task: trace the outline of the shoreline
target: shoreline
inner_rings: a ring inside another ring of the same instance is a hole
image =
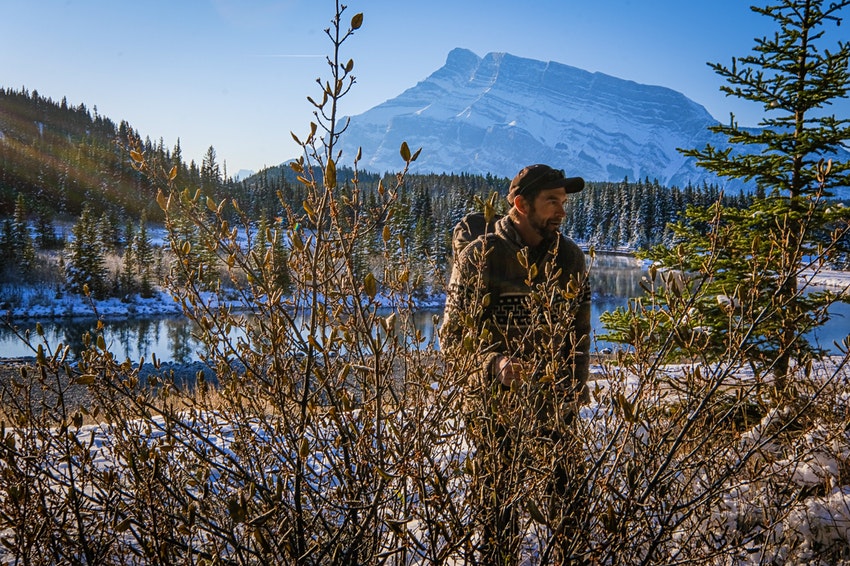
[[[47,299],[43,296],[22,301],[25,305],[14,307],[8,304],[0,305],[0,317],[6,322],[42,320],[57,320],[79,318],[120,318],[154,316],[184,316],[183,308],[167,291],[159,290],[150,299],[138,296],[97,300],[78,295],[64,294]],[[840,296],[850,297],[850,271],[832,270],[823,270],[812,273],[808,270],[800,275],[801,284],[835,291]],[[418,301],[418,308],[427,309],[441,308],[444,304],[445,295],[440,293]],[[209,293],[208,302],[212,307],[218,303],[218,297]],[[34,296],[38,293],[38,289],[34,286],[31,291]],[[238,308],[241,304],[234,302],[231,306]],[[626,257],[618,252],[617,256]]]

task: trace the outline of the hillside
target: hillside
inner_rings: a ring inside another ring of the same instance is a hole
[[[200,164],[184,162],[179,138],[173,147],[167,147],[161,138],[157,141],[144,137],[126,121],[117,122],[82,103],[75,105],[42,97],[37,91],[0,89],[0,219],[12,216],[18,195],[24,196],[29,214],[48,221],[52,218],[77,219],[85,203],[98,214],[105,213],[115,220],[124,219],[138,220],[144,211],[148,220],[161,220],[161,211],[156,202],[157,189],[147,177],[134,169],[129,153],[131,146],[139,148],[149,160],[168,170],[177,165],[176,188],[200,189],[218,199],[232,197],[255,206],[246,209],[254,215],[262,209],[277,210],[277,190],[285,190],[294,177],[281,178],[279,169],[267,170],[253,176],[250,182],[233,180],[218,162],[214,148],[210,146]]]
[[[65,99],[58,103],[40,96],[37,91],[17,91],[0,89],[0,215],[11,214],[18,193],[52,213],[75,216],[79,214],[83,201],[91,202],[95,207],[113,210],[122,209],[137,213],[147,205],[153,193],[148,183],[130,167],[128,156],[129,135],[138,138],[138,134],[125,122],[118,124],[81,104],[77,106],[69,105]]]

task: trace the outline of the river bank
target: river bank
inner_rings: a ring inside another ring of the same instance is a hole
[[[32,356],[32,351],[17,337],[28,330],[33,334],[39,322],[46,343],[68,345],[75,354],[83,349],[82,335],[96,331],[98,318],[107,323],[101,332],[110,350],[119,358],[135,360],[156,358],[168,362],[189,363],[200,358],[196,352],[201,345],[194,338],[195,327],[184,315],[181,305],[162,289],[149,298],[137,296],[94,301],[47,286],[8,286],[0,286],[0,332],[0,359]],[[629,298],[641,294],[639,282],[646,274],[645,265],[631,256],[606,257],[597,259],[591,269],[593,291],[592,314],[593,329],[596,336],[604,335],[605,330],[599,318],[604,314],[626,304]],[[843,342],[847,334],[847,322],[850,318],[850,304],[838,303],[831,309],[832,319],[813,335],[829,353],[839,353],[833,346],[834,341]],[[429,339],[436,331],[435,317],[441,316],[445,295],[435,294],[417,302],[417,326]],[[850,286],[850,271],[823,271],[804,280],[819,287],[847,293]],[[217,296],[210,294],[201,299],[213,306],[219,300]],[[229,301],[235,310],[243,308],[235,294]],[[605,342],[595,343],[600,350],[613,347]]]
[[[15,286],[0,287],[0,313],[7,321],[40,320],[95,316],[121,318],[121,317],[183,315],[182,306],[168,293],[160,289],[148,298],[135,295],[128,297],[96,300],[62,291],[49,286]],[[815,273],[803,273],[800,278],[811,285],[830,289],[840,294],[850,295],[850,271],[828,270],[821,270]],[[444,302],[444,295],[438,294],[419,301],[420,308],[441,308]],[[205,299],[211,304],[217,304],[218,298],[215,294],[209,294]],[[234,306],[238,305],[234,297]]]
[[[174,384],[179,389],[191,390],[196,381],[199,372],[203,374],[208,383],[217,383],[215,372],[201,361],[191,361],[186,363],[162,362],[157,369],[151,362],[143,364],[139,371],[139,377],[143,384],[152,374]],[[87,386],[71,383],[67,374],[60,372],[55,377],[57,383],[52,383],[50,389],[35,385],[30,388],[29,395],[34,407],[40,406],[44,403],[51,407],[57,400],[56,388],[63,389],[63,403],[69,412],[84,407],[88,407],[92,404],[91,394]],[[36,369],[35,357],[0,358],[0,393],[3,399],[7,399],[7,394],[15,389],[13,383],[31,383],[31,379],[22,379],[22,371],[31,377]]]

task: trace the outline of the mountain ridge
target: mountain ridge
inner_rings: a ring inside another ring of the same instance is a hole
[[[424,149],[409,171],[419,173],[461,172],[512,177],[524,164],[545,162],[592,181],[618,182],[624,179],[657,179],[663,186],[711,183],[731,190],[745,187],[741,181],[724,179],[697,167],[694,159],[682,156],[676,148],[703,148],[708,142],[720,150],[729,146],[725,138],[707,130],[719,122],[702,106],[671,88],[638,83],[552,61],[545,62],[492,51],[482,58],[467,49],[455,48],[448,54],[445,65],[398,96],[350,118],[349,128],[339,144],[345,155],[354,155],[362,147],[362,168],[378,172],[398,170],[403,165],[397,151],[404,140],[412,147]]]

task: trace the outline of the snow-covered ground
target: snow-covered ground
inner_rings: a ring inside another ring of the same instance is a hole
[[[759,452],[758,460],[786,481],[789,489],[820,491],[822,495],[801,496],[787,512],[784,519],[759,535],[779,542],[773,561],[758,553],[735,564],[815,564],[827,566],[823,561],[808,561],[816,549],[839,548],[850,559],[850,486],[843,482],[847,481],[846,469],[850,460],[850,432],[846,419],[818,425],[803,435],[796,447],[780,446],[769,431],[783,422],[783,409],[773,409],[755,426],[741,435],[738,448],[742,454],[753,448]],[[718,540],[739,531],[742,525],[752,525],[764,520],[764,506],[771,496],[767,486],[749,482],[742,475],[740,485],[731,485],[713,512],[714,520],[704,527],[715,531]],[[831,381],[844,391],[835,410],[847,410],[850,397],[850,368],[843,357],[833,356],[815,365],[812,374],[813,379]],[[680,378],[694,367],[687,364],[671,364],[659,368],[659,373],[671,379]],[[752,369],[746,365],[736,365],[728,380],[735,383],[750,383],[754,378]],[[594,404],[582,411],[583,420],[591,427],[604,407]],[[635,391],[640,385],[638,378],[632,375],[627,378],[626,391]],[[599,384],[606,390],[607,385],[604,379]],[[755,534],[739,532],[744,538]],[[796,546],[792,553],[787,549]],[[849,560],[839,564],[850,564]]]
[[[91,317],[95,311],[101,316],[114,317],[127,317],[141,315],[170,315],[183,313],[180,306],[167,292],[157,291],[152,297],[144,298],[138,295],[126,298],[111,298],[100,300],[90,300],[84,296],[68,293],[51,294],[36,287],[21,287],[16,293],[18,301],[3,308],[7,316],[15,320],[33,319],[38,320],[57,318]]]
[[[794,537],[794,553],[775,563],[793,564],[806,563],[804,559],[813,548],[845,547],[850,555],[850,485],[846,484],[848,464],[850,460],[850,430],[837,431],[816,429],[802,437],[799,453],[803,456],[775,458],[770,464],[777,473],[784,475],[792,488],[817,492],[797,500],[780,523],[771,525],[769,536],[782,540]],[[753,517],[760,512],[759,504],[770,494],[753,484],[731,486],[713,511],[713,523],[704,527],[725,535],[740,526],[753,522]],[[15,318],[38,318],[92,315],[92,305],[83,297],[64,295],[57,297],[33,289],[30,296],[23,290],[19,296],[26,305],[6,306]],[[150,299],[134,298],[128,301],[113,299],[94,302],[97,312],[103,316],[127,316],[181,313],[180,305],[166,293],[160,292]],[[117,468],[112,431],[108,424],[85,425],[76,432],[80,441],[91,447],[93,461],[101,468]],[[585,427],[613,426],[611,405],[599,402],[609,385],[607,370],[601,366],[594,366],[595,385],[600,386],[602,394],[580,412]],[[767,451],[772,447],[764,442],[764,433],[778,415],[771,413],[760,423],[742,435],[740,441],[742,447],[759,445],[761,450]],[[824,272],[811,279],[816,284],[846,290],[850,284],[850,272]],[[236,428],[225,426],[209,438],[223,453],[231,452],[230,444],[236,441]],[[150,431],[152,441],[164,432],[155,419],[151,427],[139,427]],[[686,372],[687,366],[666,366],[662,371],[672,376]],[[736,379],[751,380],[753,375],[746,369],[737,369]],[[637,389],[637,377],[628,376],[626,391]],[[846,367],[841,378],[846,386],[850,385],[850,374]],[[743,560],[735,564],[757,564],[762,557],[753,556],[751,561]],[[596,430],[596,434],[605,437],[607,430]],[[230,436],[221,432],[230,430]]]
[[[817,274],[805,277],[812,285],[828,287],[835,290],[840,290],[850,295],[850,271],[826,270],[820,270]]]
[[[758,551],[735,562],[739,566],[762,564],[815,564],[826,566],[822,561],[809,561],[819,548],[839,548],[850,554],[850,485],[841,484],[847,477],[842,471],[850,460],[850,431],[816,427],[802,437],[799,449],[795,455],[770,458],[770,454],[789,454],[778,447],[767,432],[782,416],[780,411],[771,411],[754,427],[740,435],[738,450],[742,453],[755,446],[764,456],[764,463],[787,482],[787,489],[819,494],[798,497],[779,523],[763,525],[767,531],[756,535],[752,529],[764,519],[761,514],[770,498],[770,488],[742,478],[734,478],[721,498],[713,503],[712,518],[701,527],[707,531],[716,533],[717,541],[737,533],[745,539],[751,537],[775,541],[772,560]],[[604,438],[612,434],[617,421],[611,405],[598,400],[610,399],[605,393],[611,384],[609,380],[613,375],[601,366],[595,366],[594,371],[599,388],[592,403],[581,411],[582,426],[596,438]],[[106,423],[79,427],[76,434],[82,444],[90,447],[93,464],[102,469],[120,468],[110,425]],[[205,435],[224,454],[232,454],[231,444],[245,439],[245,430],[227,422],[222,422]],[[138,428],[147,431],[150,442],[174,432],[174,428],[156,416],[146,425]],[[186,416],[186,427],[209,426],[209,421],[196,415]],[[661,369],[662,373],[674,377],[683,373],[688,366],[671,365]],[[639,384],[637,377],[627,374],[625,392],[637,390]],[[746,369],[738,369],[734,379],[748,381],[754,376]],[[824,372],[834,371],[838,358],[825,361]],[[850,383],[850,373],[846,367],[838,374],[845,385]]]
[[[0,296],[14,295],[14,300],[0,301],[0,313],[5,318],[15,320],[42,320],[58,318],[91,317],[96,312],[99,316],[117,318],[124,317],[183,314],[182,308],[169,293],[161,290],[154,293],[152,297],[146,298],[137,295],[121,298],[114,297],[100,300],[91,299],[84,296],[38,287],[16,286],[13,292],[3,292],[0,288]],[[423,308],[432,308],[443,305],[445,296],[441,294],[418,301],[419,306]],[[219,297],[209,292],[202,297],[209,304],[215,304]],[[239,303],[234,299],[233,306],[238,307]]]

